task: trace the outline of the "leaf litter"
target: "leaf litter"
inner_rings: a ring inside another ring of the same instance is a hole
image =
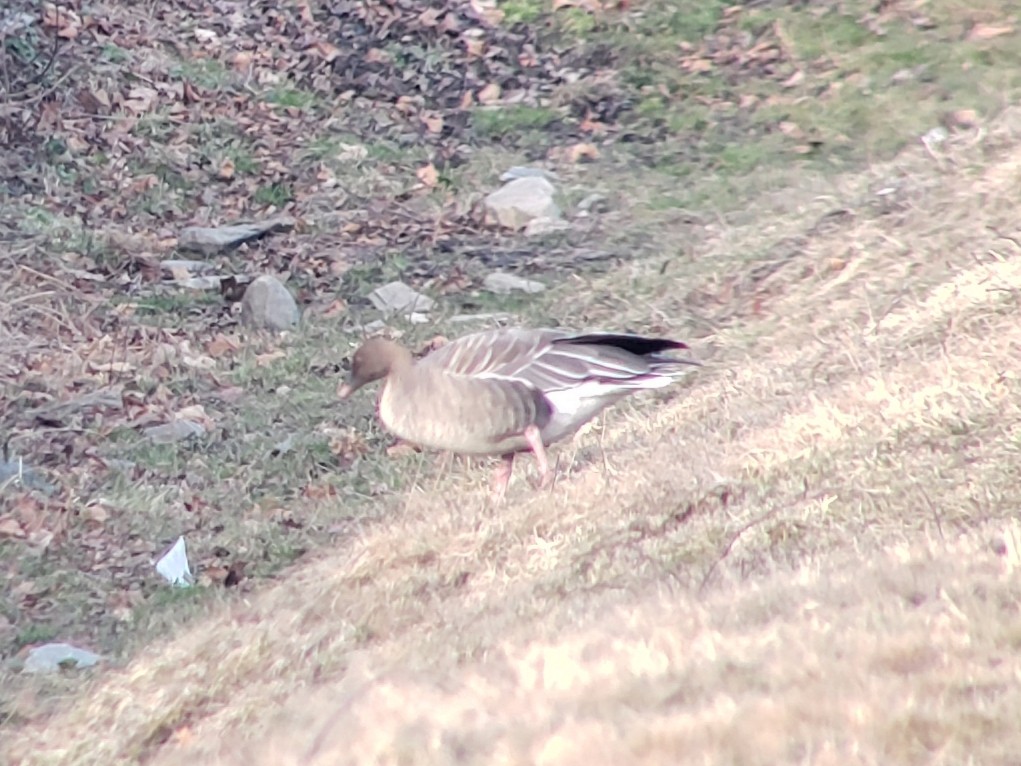
[[[142,7],[121,3],[45,3],[14,0],[0,19],[0,34],[18,43],[2,50],[8,90],[0,99],[0,200],[0,232],[8,278],[0,287],[0,434],[53,489],[49,493],[24,482],[0,493],[0,566],[7,592],[0,605],[17,627],[44,623],[103,644],[114,640],[136,609],[160,586],[151,562],[182,534],[193,547],[199,585],[238,585],[255,568],[225,541],[218,497],[199,476],[115,454],[106,446],[127,435],[157,434],[155,448],[189,450],[195,456],[242,439],[231,423],[250,395],[228,375],[239,356],[251,354],[256,370],[269,369],[286,355],[270,341],[242,335],[233,305],[255,275],[285,274],[300,297],[328,318],[368,302],[367,291],[346,276],[357,266],[372,269],[396,250],[407,260],[400,279],[434,295],[455,295],[479,287],[493,267],[527,273],[595,266],[616,256],[593,245],[600,228],[540,251],[487,224],[482,206],[449,191],[447,177],[487,144],[517,150],[529,161],[569,165],[597,159],[606,143],[633,140],[653,144],[663,135],[633,119],[633,94],[616,78],[617,52],[602,43],[556,41],[545,22],[508,23],[498,5],[484,1],[427,3],[420,0],[218,3],[181,0]],[[677,65],[690,73],[712,69],[789,81],[799,72],[775,27],[741,38],[727,16],[718,32],[680,50]],[[174,494],[174,529],[155,538],[143,515],[103,497],[118,482]],[[328,466],[347,467],[360,461],[369,447],[355,431],[339,430],[329,435]],[[479,116],[517,113],[530,109],[542,122],[539,146],[532,128],[508,123],[492,134],[480,128]],[[336,496],[314,465],[294,490],[311,503]],[[61,615],[61,577],[86,595],[80,615]],[[560,3],[565,12],[596,11],[594,24],[613,25],[615,12],[595,3]],[[278,526],[303,535],[295,551],[328,533],[285,516]],[[44,554],[55,576],[46,581],[21,559]],[[0,655],[19,648],[5,633]],[[221,296],[196,289],[219,284]],[[265,515],[255,498],[250,513]]]

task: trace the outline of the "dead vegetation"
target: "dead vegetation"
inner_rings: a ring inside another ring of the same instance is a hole
[[[620,80],[613,48],[542,49],[528,3],[507,6],[527,22],[483,27],[496,54],[458,81],[448,55],[473,7],[443,20],[413,4],[256,5],[225,33],[210,7],[180,2],[157,16],[162,28],[193,30],[174,53],[152,44],[149,9],[46,15],[46,26],[95,66],[70,100],[40,113],[5,113],[7,131],[45,117],[61,143],[4,158],[21,163],[4,187],[7,279],[0,287],[0,420],[8,440],[59,485],[50,500],[28,491],[3,498],[0,563],[8,587],[0,608],[0,635],[11,652],[59,634],[112,650],[102,672],[35,681],[0,670],[1,753],[11,764],[344,763],[1011,763],[1017,752],[1021,460],[1021,274],[1017,217],[1021,119],[1015,108],[988,122],[975,108],[1009,98],[1013,27],[990,8],[824,5],[789,15],[778,3],[689,18],[668,8],[655,37],[635,36]],[[506,508],[489,508],[476,471],[433,472],[420,460],[377,460],[385,445],[365,407],[336,426],[331,401],[338,354],[352,339],[336,318],[357,307],[366,287],[396,273],[462,307],[479,308],[478,269],[507,260],[563,278],[540,321],[649,330],[693,339],[708,364],[689,386],[616,409],[601,429],[560,453],[566,476],[549,496],[516,487]],[[284,207],[304,222],[293,235],[221,258],[218,267],[291,272],[311,319],[299,337],[283,341],[239,335],[228,306],[162,285],[157,259],[172,249],[178,216],[202,223]],[[512,161],[543,155],[580,195],[596,185],[616,191],[612,208],[576,239],[533,247],[476,226],[469,189]],[[183,528],[190,530],[206,588],[170,594],[151,578],[151,555]],[[139,444],[138,429],[186,410],[203,415],[215,436],[208,447],[159,450]],[[865,170],[849,165],[854,110],[890,116],[859,125],[864,153],[905,139],[920,120],[939,117],[945,133]],[[607,241],[617,262],[605,277],[576,266],[588,243]],[[529,110],[487,108],[493,84],[524,89]],[[613,26],[607,10],[557,3],[573,24]],[[824,158],[821,165],[757,165],[770,154]],[[301,37],[306,10],[322,22],[325,38]],[[380,49],[355,46],[366,27],[384,36]],[[237,566],[251,578],[230,592],[219,587]],[[957,79],[989,68],[965,98]],[[64,68],[18,88],[49,88]],[[150,84],[120,79],[142,66]],[[94,197],[94,178],[118,193]],[[627,23],[665,10],[650,4]],[[287,428],[304,436],[283,450]]]
[[[785,291],[765,285],[707,342],[717,353],[689,390],[610,422],[605,438],[616,478],[591,465],[546,495],[523,492],[497,511],[459,474],[391,504],[385,520],[243,603],[225,605],[174,640],[142,650],[126,669],[107,672],[75,706],[32,728],[13,750],[15,763],[105,763],[141,759],[155,763],[678,763],[1010,763],[1017,751],[1019,599],[1021,408],[1018,236],[1012,213],[1021,158],[1021,115],[1013,109],[988,126],[983,140],[948,145],[937,161],[919,147],[863,176],[841,177],[773,225],[773,239],[816,231],[785,265]],[[698,257],[724,262],[740,248],[763,247],[762,227],[752,219],[707,239]],[[892,177],[899,180],[895,204],[873,202]],[[819,230],[818,218],[834,209],[845,210],[837,227]]]

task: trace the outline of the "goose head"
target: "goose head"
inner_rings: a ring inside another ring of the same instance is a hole
[[[386,377],[392,373],[411,366],[412,358],[409,351],[395,342],[384,338],[371,338],[363,343],[352,357],[350,373],[338,390],[338,396],[343,399],[350,397],[355,391],[368,384]]]

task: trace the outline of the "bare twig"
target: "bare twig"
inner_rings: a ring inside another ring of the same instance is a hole
[[[779,506],[763,515],[750,521],[738,528],[728,541],[720,553],[707,570],[703,577],[698,589],[699,594],[703,593],[708,584],[711,577],[720,564],[727,558],[738,540],[749,530],[775,516],[779,510]]]

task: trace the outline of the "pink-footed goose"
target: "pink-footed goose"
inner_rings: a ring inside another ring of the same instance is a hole
[[[467,335],[444,345],[417,361],[405,347],[384,338],[369,338],[354,354],[348,379],[337,392],[344,399],[369,382],[385,378],[378,404],[379,417],[387,429],[399,437],[419,446],[469,455],[501,455],[503,460],[493,477],[494,495],[501,497],[509,484],[515,453],[528,450],[535,454],[542,485],[547,486],[553,477],[544,447],[569,436],[611,404],[636,391],[667,386],[698,362],[669,356],[665,352],[688,349],[686,344],[673,340],[612,333],[575,334],[553,329],[497,329]]]

